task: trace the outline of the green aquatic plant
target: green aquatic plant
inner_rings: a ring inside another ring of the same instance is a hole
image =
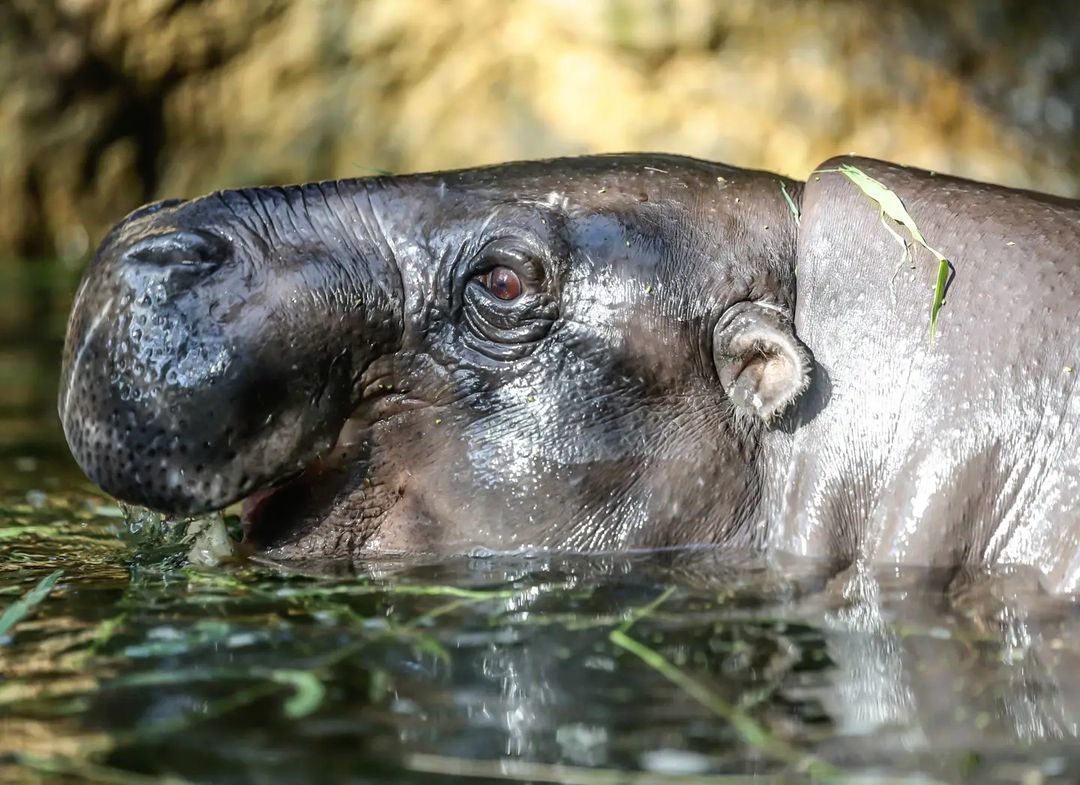
[[[0,636],[4,635],[18,623],[26,617],[47,597],[63,574],[63,570],[56,570],[40,580],[36,586],[0,614]]]

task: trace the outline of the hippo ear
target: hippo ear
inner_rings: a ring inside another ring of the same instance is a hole
[[[728,309],[722,316],[713,333],[713,357],[721,384],[737,410],[767,423],[786,409],[807,388],[810,378],[811,359],[809,351],[795,336],[790,311],[774,304],[763,302],[742,302]]]

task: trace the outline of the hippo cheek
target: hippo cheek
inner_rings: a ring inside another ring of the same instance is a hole
[[[466,552],[477,548],[508,549],[539,541],[548,518],[532,514],[539,521],[535,528],[529,525],[530,516],[513,503],[524,498],[523,489],[507,481],[505,473],[495,476],[487,469],[488,463],[471,455],[465,429],[456,427],[452,416],[425,409],[371,424],[358,419],[347,422],[334,449],[307,467],[302,473],[250,495],[241,508],[246,542],[273,558],[364,557],[373,555]]]

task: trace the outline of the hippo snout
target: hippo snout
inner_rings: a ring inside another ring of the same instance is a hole
[[[230,424],[236,420],[236,407],[244,404],[236,393],[237,377],[243,374],[244,357],[222,331],[192,307],[192,298],[202,286],[201,278],[213,271],[207,262],[186,263],[177,246],[149,248],[142,243],[118,255],[108,274],[85,285],[79,294],[66,346],[59,408],[64,430],[75,458],[94,481],[118,498],[171,512],[192,513],[218,506],[244,486],[243,478],[215,470],[232,437]],[[216,468],[212,475],[203,476],[208,467]]]
[[[289,203],[274,192],[258,196],[229,191],[189,202],[168,201],[137,211],[120,223],[102,244],[76,296],[65,345],[58,410],[73,456],[92,480],[117,498],[174,514],[194,514],[220,508],[298,472],[332,447],[354,404],[355,379],[377,339],[366,328],[368,294],[362,282],[342,272],[342,265],[367,262],[360,248],[353,261],[330,252]],[[324,280],[332,283],[346,308],[338,315],[313,312],[309,297],[317,297]],[[267,221],[275,217],[283,222],[273,233],[298,262],[280,264],[280,250],[267,246]]]

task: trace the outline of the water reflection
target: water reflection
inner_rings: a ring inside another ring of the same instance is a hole
[[[655,669],[610,645],[609,631],[620,626],[737,713],[752,716],[765,733],[844,770],[876,765],[946,777],[993,777],[1004,759],[1035,772],[1043,763],[1026,761],[1031,750],[1053,751],[1046,743],[1076,739],[1078,707],[1061,682],[1075,655],[1071,629],[1077,617],[1071,599],[1043,596],[1034,581],[1018,590],[1017,579],[992,573],[958,575],[918,570],[875,572],[861,567],[835,577],[819,567],[794,573],[760,561],[701,554],[534,561],[526,565],[487,560],[441,565],[439,578],[468,576],[468,581],[518,587],[480,627],[464,624],[451,635],[449,666],[438,676],[398,680],[396,696],[410,707],[442,707],[422,734],[409,727],[398,734],[397,754],[406,760],[417,754],[472,761],[510,759],[580,766],[753,773],[785,769],[790,761],[770,759],[769,748],[732,729],[734,717],[713,712]],[[1067,744],[1048,757],[1050,774],[1072,753]],[[649,601],[674,586],[667,600],[642,614]],[[384,581],[409,580],[406,571],[381,574]]]
[[[836,689],[819,696],[841,735],[882,733],[895,736],[888,743],[910,749],[924,745],[925,739],[923,728],[916,718],[916,701],[904,667],[902,646],[899,635],[887,622],[883,612],[880,585],[867,568],[860,566],[835,580],[842,581],[843,606],[824,615],[824,628],[828,630],[826,647],[834,668],[832,679]]]
[[[1080,714],[1077,607],[1071,598],[1044,596],[1032,574],[851,569],[836,575],[828,566],[706,551],[582,558],[494,558],[328,565],[181,567],[183,547],[172,555],[117,537],[118,520],[100,517],[101,500],[51,498],[45,507],[0,501],[0,591],[14,597],[60,563],[68,574],[37,614],[0,645],[0,757],[18,781],[32,781],[47,766],[180,776],[198,782],[292,782],[307,779],[316,764],[324,782],[431,782],[425,771],[456,772],[460,781],[494,777],[528,781],[601,782],[610,770],[642,772],[674,782],[709,782],[719,775],[872,777],[959,782],[1070,782],[1080,771],[1075,742]]]

